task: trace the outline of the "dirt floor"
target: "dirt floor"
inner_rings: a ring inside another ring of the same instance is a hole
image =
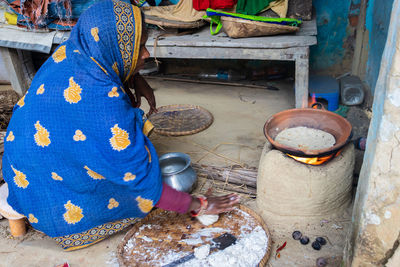
[[[199,105],[209,110],[214,115],[214,122],[207,130],[194,135],[182,137],[166,137],[154,134],[150,138],[154,144],[159,154],[176,151],[188,153],[194,163],[227,166],[239,163],[249,166],[258,167],[259,159],[265,140],[263,132],[263,126],[266,120],[274,113],[294,107],[294,95],[292,82],[286,81],[270,83],[281,90],[275,91],[237,87],[175,82],[168,82],[160,80],[150,79],[150,84],[154,88],[158,106],[170,104],[192,104]],[[56,246],[54,242],[44,235],[31,229],[26,236],[19,238],[11,238],[6,220],[0,220],[0,266],[54,266],[67,262],[73,267],[78,266],[119,266],[115,254],[117,246],[126,232],[120,233],[96,245],[74,252],[64,252]],[[328,244],[319,251],[313,250],[310,245],[304,246],[291,238],[292,232],[277,232],[270,228],[273,243],[271,257],[267,266],[315,266],[315,262],[318,257],[327,257],[330,266],[340,266],[345,239],[350,222],[351,206],[345,214],[325,219],[319,223],[308,225],[302,229],[292,229],[301,231],[309,236],[311,240],[318,236],[328,237]],[[257,211],[254,199],[243,196],[242,202]],[[208,189],[209,183],[200,182],[196,192],[203,192]],[[279,257],[275,257],[275,250],[286,241],[286,246],[281,252]],[[361,111],[360,116],[366,115]]]

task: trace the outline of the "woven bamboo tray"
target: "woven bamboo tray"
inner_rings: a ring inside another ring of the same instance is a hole
[[[158,108],[158,112],[153,114],[148,118],[150,122],[154,125],[154,132],[162,135],[171,136],[178,136],[189,135],[197,133],[204,130],[210,126],[213,121],[213,117],[211,113],[207,110],[199,106],[186,104],[179,104],[175,105],[162,106]]]
[[[260,36],[265,36],[282,34],[295,32],[298,31],[299,27],[289,26],[263,22],[253,21],[248,20],[229,17],[221,17],[223,28],[229,37],[234,38],[242,38]]]
[[[161,215],[165,216],[163,213],[167,214],[170,213],[160,209],[156,209],[143,219],[134,225],[127,233],[118,246],[117,251],[118,261],[120,266],[122,267],[139,266],[143,264],[139,263],[135,264],[129,261],[129,257],[128,253],[125,248],[129,241],[133,238],[135,238],[135,234],[139,231],[140,228],[146,225],[154,225],[158,224],[154,221]],[[266,266],[271,252],[271,247],[272,241],[270,233],[267,226],[259,215],[255,212],[249,208],[243,205],[238,205],[238,208],[242,211],[250,215],[254,220],[254,224],[261,226],[265,232],[268,239],[268,245],[265,253],[258,266]],[[160,231],[156,231],[152,234],[157,238],[161,238],[167,235],[162,230]],[[178,222],[175,226],[176,230],[182,230],[181,235],[185,227],[183,223],[180,227]],[[220,221],[222,217],[226,215],[227,213],[220,215]],[[169,247],[170,243],[166,242],[166,247]],[[175,235],[172,232],[171,235]],[[195,221],[199,224],[201,223]]]
[[[191,22],[175,21],[157,17],[156,16],[146,15],[145,18],[145,23],[151,24],[163,27],[164,28],[187,29],[196,29],[201,27],[205,25],[205,21],[201,20]]]

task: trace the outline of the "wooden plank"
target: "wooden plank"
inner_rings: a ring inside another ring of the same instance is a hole
[[[297,36],[313,36],[317,35],[317,29],[316,20],[314,16],[313,20],[309,21],[303,21],[299,31],[295,34]],[[54,37],[53,42],[55,44],[59,44],[65,41],[69,38],[70,34],[70,31],[57,31]],[[210,34],[208,25],[200,30],[202,35],[203,33],[205,37],[208,37],[209,41],[212,42],[210,38],[215,37]],[[151,39],[150,37],[154,37],[163,33],[159,30],[154,30],[154,29],[149,31],[151,36],[149,36],[149,40]],[[227,39],[231,39],[224,33],[221,33],[221,37],[222,36]],[[284,36],[288,36],[290,37],[294,35],[283,35],[281,35]],[[278,37],[276,36],[270,36],[269,38]],[[252,38],[245,38],[248,40],[254,39]],[[147,45],[151,45],[149,41]]]
[[[292,61],[296,60],[296,56],[300,56],[304,51],[302,47],[282,49],[252,49],[244,48],[240,49],[236,48],[227,48],[215,47],[211,48],[207,47],[180,47],[176,46],[164,47],[157,46],[156,51],[151,47],[149,47],[150,57],[163,58],[186,58],[209,59],[249,59],[272,60],[283,60]]]
[[[8,71],[9,77],[12,87],[17,93],[18,95],[22,97],[28,89],[25,77],[21,60],[19,58],[18,53],[16,49],[0,47],[0,53],[3,59],[4,64],[6,68]]]
[[[360,8],[360,12],[356,32],[356,39],[354,52],[352,64],[352,74],[358,76],[362,79],[365,79],[366,67],[367,62],[368,58],[369,46],[369,34],[366,30],[365,23],[366,18],[367,0],[361,0]]]
[[[295,104],[296,108],[308,107],[308,91],[309,69],[309,48],[307,47],[305,48],[300,48],[298,49],[304,50],[304,55],[302,56],[297,57],[295,61],[295,99],[296,103]]]
[[[210,35],[209,28],[205,27],[198,32],[194,34],[179,36],[175,36],[161,37],[157,42],[157,46],[163,47],[167,46],[190,47],[196,48],[197,47],[210,47],[214,48],[218,47],[237,48],[255,48],[259,49],[278,48],[289,48],[315,45],[317,42],[316,36],[299,36],[294,34],[290,35],[267,36],[263,37],[241,38],[237,39],[229,38],[224,32],[214,36]],[[153,31],[149,33],[149,38],[146,44],[147,47],[153,47],[156,36],[160,35],[160,32],[155,32]]]
[[[53,39],[53,43],[56,44],[60,44],[65,41],[70,37],[70,31],[57,31]]]
[[[296,34],[296,35],[303,36],[316,36],[317,34],[317,27],[315,15],[311,21],[303,21],[301,25],[300,29]]]

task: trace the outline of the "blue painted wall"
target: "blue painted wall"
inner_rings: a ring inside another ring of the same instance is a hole
[[[369,34],[369,43],[367,49],[369,49],[365,80],[371,89],[374,94],[375,87],[379,72],[382,55],[386,41],[392,8],[393,0],[369,0],[368,3],[366,15],[366,21],[365,25],[367,30]]]
[[[360,0],[314,0],[313,3],[317,16],[317,23],[318,33],[317,37],[318,43],[316,46],[311,47],[310,54],[310,59],[311,69],[318,71],[321,70],[325,70],[341,64],[346,53],[352,49],[352,44],[348,45],[348,40],[352,34],[349,23],[349,17],[358,17],[359,13]]]
[[[310,48],[310,62],[311,70],[315,72],[322,71],[329,71],[336,74],[343,73],[351,70],[351,63],[353,56],[355,41],[355,36],[359,13],[361,0],[314,0],[313,4],[317,14],[318,44]],[[368,51],[365,81],[373,93],[379,73],[381,59],[386,40],[392,7],[393,0],[368,0],[366,13],[365,24],[366,29],[369,36],[369,41],[368,45],[364,46]]]

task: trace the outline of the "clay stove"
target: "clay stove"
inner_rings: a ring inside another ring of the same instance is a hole
[[[285,153],[273,148],[271,144],[267,141],[265,145],[261,156],[257,180],[257,204],[260,212],[267,223],[275,228],[281,227],[284,225],[315,222],[332,215],[343,213],[351,201],[351,192],[353,179],[354,159],[354,148],[352,144],[346,145],[340,152],[336,152],[332,155],[328,155],[328,161],[319,165],[312,165],[303,163],[289,156]],[[313,160],[321,160],[317,158]]]

